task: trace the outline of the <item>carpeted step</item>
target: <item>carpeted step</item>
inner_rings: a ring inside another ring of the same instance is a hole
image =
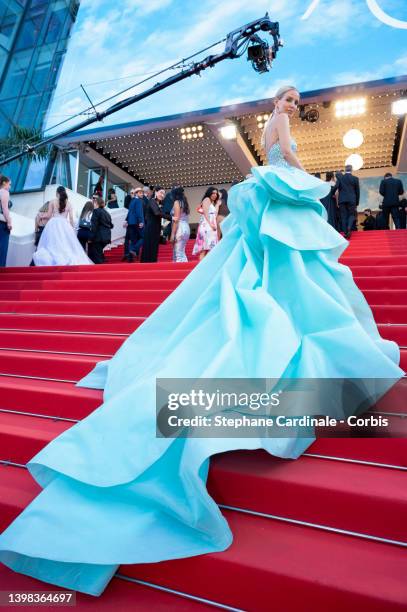
[[[382,265],[378,266],[362,265],[356,263],[351,265],[351,270],[354,277],[375,277],[379,276],[381,277],[386,276],[407,277],[407,265],[396,265],[398,264],[390,265]]]
[[[108,357],[112,356],[125,341],[125,336],[120,336],[97,334],[78,334],[43,332],[15,331],[2,331],[0,328],[0,350],[4,349],[54,352],[90,354]]]
[[[147,289],[123,290],[111,289],[107,283],[105,289],[92,289],[78,290],[74,289],[58,290],[51,290],[43,289],[39,291],[37,289],[14,291],[0,289],[0,303],[14,300],[18,302],[32,301],[57,302],[94,302],[98,303],[111,302],[135,302],[133,303],[146,302],[161,303],[171,294],[171,289]]]
[[[46,353],[11,350],[6,350],[0,349],[0,374],[8,376],[16,375],[43,378],[47,378],[52,380],[76,382],[86,375],[95,366],[98,361],[102,361],[104,357],[50,353]]]
[[[102,403],[102,391],[81,388],[69,383],[19,378],[9,376],[0,376],[0,395],[2,399],[1,406],[4,410],[17,411],[59,418],[76,420],[84,418]],[[407,438],[352,438],[319,438],[310,448],[310,453],[364,461],[370,461],[394,465],[407,466]],[[397,411],[405,414],[405,403],[397,387],[392,389],[382,401],[381,411],[393,413]],[[14,460],[18,463],[24,463],[28,460],[27,449],[33,454],[41,449],[37,446],[33,449],[32,444],[22,439],[22,444],[13,448]],[[392,417],[396,428],[396,432],[400,432],[400,427],[406,428],[407,424],[406,420],[394,421],[397,417]],[[36,422],[37,427],[41,428],[42,419]],[[354,431],[350,431],[351,436],[361,435]],[[403,379],[400,384],[406,385],[407,380]],[[395,392],[397,392],[397,403],[395,403]],[[389,402],[389,406],[385,406],[384,400]],[[8,418],[13,419],[13,415],[9,414]]]
[[[398,437],[394,438],[370,438],[364,437],[356,438],[351,437],[347,438],[319,438],[307,449],[306,453],[313,456],[332,458],[336,460],[358,461],[391,466],[407,467],[407,439]],[[404,421],[402,426],[405,427]]]
[[[382,305],[390,305],[394,306],[399,305],[403,306],[407,310],[407,290],[397,289],[392,290],[386,289],[374,289],[370,290],[363,290],[365,297],[369,304]],[[406,280],[407,283],[407,277]]]
[[[377,269],[377,268],[390,267],[407,266],[407,256],[404,250],[404,254],[395,256],[390,256],[376,255],[373,249],[373,252],[362,255],[350,255],[346,254],[340,258],[340,262],[352,268],[355,266],[364,266]]]
[[[276,609],[305,609],[301,602],[312,601],[312,609],[342,611],[347,606],[377,612],[387,610],[402,610],[407,604],[407,593],[405,587],[405,574],[407,570],[407,558],[403,547],[354,537],[238,512],[225,510],[225,514],[234,535],[234,542],[226,552],[158,563],[121,566],[120,571],[124,575],[185,592],[246,610],[262,610],[265,601],[272,601]],[[20,468],[4,467],[0,469],[0,491],[7,491],[7,497],[0,495],[2,510],[0,514],[3,525],[13,519],[39,490],[26,471]],[[372,567],[378,580],[372,579]],[[235,588],[238,583],[244,584],[244,588]]]
[[[98,311],[95,302],[41,301],[23,301],[19,302],[12,301],[0,300],[0,315],[5,314],[21,313],[32,314],[62,314],[85,315],[95,315],[95,308],[97,314],[102,312],[107,317],[111,316],[132,317],[145,317],[151,314],[159,305],[160,301],[129,302],[104,302]],[[406,306],[398,304],[394,305],[378,304],[370,304],[377,323],[406,323]],[[377,299],[386,300],[383,296],[374,297]]]
[[[358,287],[362,290],[404,290],[407,285],[407,276],[385,276],[363,277],[353,277]]]
[[[35,314],[16,313],[8,314],[0,313],[0,330],[28,330],[66,332],[89,333],[120,334],[128,335],[136,329],[146,320],[146,316],[139,316],[122,317],[115,315],[105,316],[101,314],[85,315],[66,314],[56,315],[39,313]]]
[[[406,306],[402,305],[370,305],[371,307],[374,318],[377,324],[406,324],[407,320]]]
[[[395,342],[401,347],[407,348],[407,323],[404,325],[397,325],[379,324],[378,327],[380,335],[384,338]]]
[[[302,457],[296,461],[273,458],[264,451],[240,451],[215,456],[211,462],[208,484],[209,491],[218,504],[274,515],[395,540],[407,543],[407,525],[405,519],[407,512],[407,501],[406,472],[400,470],[307,457]],[[306,498],[307,503],[297,503]]]
[[[405,520],[407,505],[406,473],[400,470],[307,457],[302,457],[297,461],[278,459],[263,451],[240,451],[233,453],[223,453],[212,458],[208,482],[208,490],[218,504],[274,515],[395,540],[407,543],[407,526]],[[0,460],[24,464],[40,451],[47,443],[70,427],[70,423],[0,412]],[[24,451],[16,452],[15,447],[20,439],[24,444]],[[308,499],[308,504],[295,503],[300,499]]]
[[[102,314],[106,317],[112,317],[116,316],[127,317],[145,317],[149,315],[159,306],[160,302],[142,302],[138,303],[130,302],[103,302],[98,306],[93,302],[84,302],[48,301],[28,301],[20,302],[0,300],[0,314],[24,313],[29,314],[62,314],[89,315]]]
[[[114,611],[121,612],[136,610],[140,612],[166,612],[170,611],[185,612],[204,612],[216,609],[213,605],[204,603],[182,596],[162,591],[162,590],[115,577],[111,581],[101,597],[88,596],[77,592],[75,609],[81,611],[110,612]],[[67,590],[14,572],[0,563],[0,591],[25,593],[38,592],[52,593],[64,591],[66,594]],[[50,606],[42,604],[35,607],[46,612],[55,612],[56,605]]]
[[[44,274],[49,273],[55,274],[60,272],[64,273],[85,272],[99,273],[103,274],[108,270],[102,265],[77,265],[73,266],[45,266],[28,268],[24,266],[18,267],[6,267],[1,269],[1,275],[13,275],[21,273],[30,275],[33,279]],[[135,269],[139,266],[141,271],[165,271],[170,270],[183,271],[192,269],[196,264],[196,262],[182,262],[178,263],[170,262],[161,263],[152,263],[134,264],[130,269],[127,263],[110,264],[109,268],[109,272],[129,271]]]
[[[185,276],[183,275],[173,279],[160,277],[140,278],[138,274],[128,278],[124,278],[115,276],[115,278],[101,278],[97,280],[92,276],[84,280],[78,279],[74,280],[68,279],[34,281],[30,280],[20,281],[4,281],[0,283],[0,291],[8,291],[35,290],[38,294],[44,290],[73,290],[77,291],[104,290],[112,291],[121,290],[174,290],[181,283]]]
[[[187,275],[179,275],[173,278],[167,278],[152,276],[142,278],[140,273],[123,278],[123,272],[118,279],[116,276],[96,280],[94,275],[88,274],[86,279],[82,279],[79,274],[75,274],[76,279],[72,280],[68,278],[49,280],[17,280],[0,282],[0,292],[7,291],[35,291],[37,296],[44,291],[67,290],[84,291],[105,290],[109,291],[148,290],[174,290]],[[383,276],[379,277],[353,277],[360,290],[395,290],[404,289],[407,282],[407,277],[392,277]]]
[[[0,411],[0,460],[24,465],[30,460],[52,440],[71,427],[74,423],[66,421],[32,416],[3,411],[5,412]]]
[[[107,281],[146,280],[160,279],[177,280],[182,280],[189,274],[190,270],[179,270],[175,269],[169,270],[145,270],[140,267],[136,269],[130,267],[126,269],[117,271],[111,271],[111,268],[104,268],[105,272],[102,274],[95,274],[90,270],[61,272],[46,272],[34,276],[29,273],[17,273],[13,276],[0,274],[0,287],[11,282],[30,283],[41,283],[52,281],[66,281],[71,282],[78,281],[103,282]]]
[[[264,610],[264,603],[269,602],[275,610],[329,610],[333,612],[341,612],[348,608],[377,612],[403,610],[407,602],[405,583],[407,560],[404,549],[398,547],[297,525],[283,523],[267,518],[246,515],[226,510],[224,514],[234,535],[234,544],[224,553],[204,555],[195,558],[145,565],[122,566],[120,572],[144,580],[158,581],[166,586],[182,590],[187,587],[199,596],[208,596],[223,603],[246,610]]]
[[[0,409],[54,417],[63,419],[80,420],[84,418],[103,403],[102,391],[98,390],[77,387],[73,384],[64,382],[0,375]]]

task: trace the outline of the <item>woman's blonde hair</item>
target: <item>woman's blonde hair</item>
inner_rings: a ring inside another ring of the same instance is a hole
[[[298,90],[295,86],[291,85],[284,85],[278,89],[273,99],[274,105],[273,111],[268,118],[264,126],[262,135],[261,140],[261,146],[265,149],[265,136],[267,128],[271,120],[275,114],[275,100],[281,100],[287,92],[293,90],[298,92]]]
[[[50,202],[48,201],[41,206],[38,212],[40,213],[44,213],[48,212]]]

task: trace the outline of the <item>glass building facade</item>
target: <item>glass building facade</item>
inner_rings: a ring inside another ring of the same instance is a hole
[[[0,138],[7,137],[14,126],[42,129],[45,123],[46,117],[55,89],[71,31],[79,8],[80,0],[0,0]],[[38,183],[43,174],[43,164],[25,159],[0,170],[12,178],[14,191],[40,187]]]

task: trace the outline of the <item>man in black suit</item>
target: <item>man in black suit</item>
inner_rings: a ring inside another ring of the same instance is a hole
[[[352,165],[346,165],[344,174],[340,173],[337,174],[338,197],[339,211],[340,209],[341,228],[344,233],[346,239],[350,239],[352,229],[356,218],[356,210],[360,200],[360,192],[359,179],[352,174]]]
[[[102,197],[97,197],[97,207],[93,212],[91,219],[91,232],[89,244],[89,258],[96,264],[102,264],[104,261],[103,249],[111,242],[111,230],[113,226],[110,214],[105,209],[105,203]]]
[[[400,202],[400,197],[404,192],[402,181],[400,179],[394,178],[390,172],[384,174],[384,178],[381,182],[379,189],[380,194],[383,196],[382,209],[386,222],[388,226],[390,214],[390,212],[396,229],[401,229],[401,221],[399,212]]]

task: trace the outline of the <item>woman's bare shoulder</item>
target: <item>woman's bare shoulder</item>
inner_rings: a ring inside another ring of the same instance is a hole
[[[282,112],[277,115],[276,116],[274,120],[275,120],[277,126],[278,125],[289,124],[289,118],[287,114],[287,113]]]

